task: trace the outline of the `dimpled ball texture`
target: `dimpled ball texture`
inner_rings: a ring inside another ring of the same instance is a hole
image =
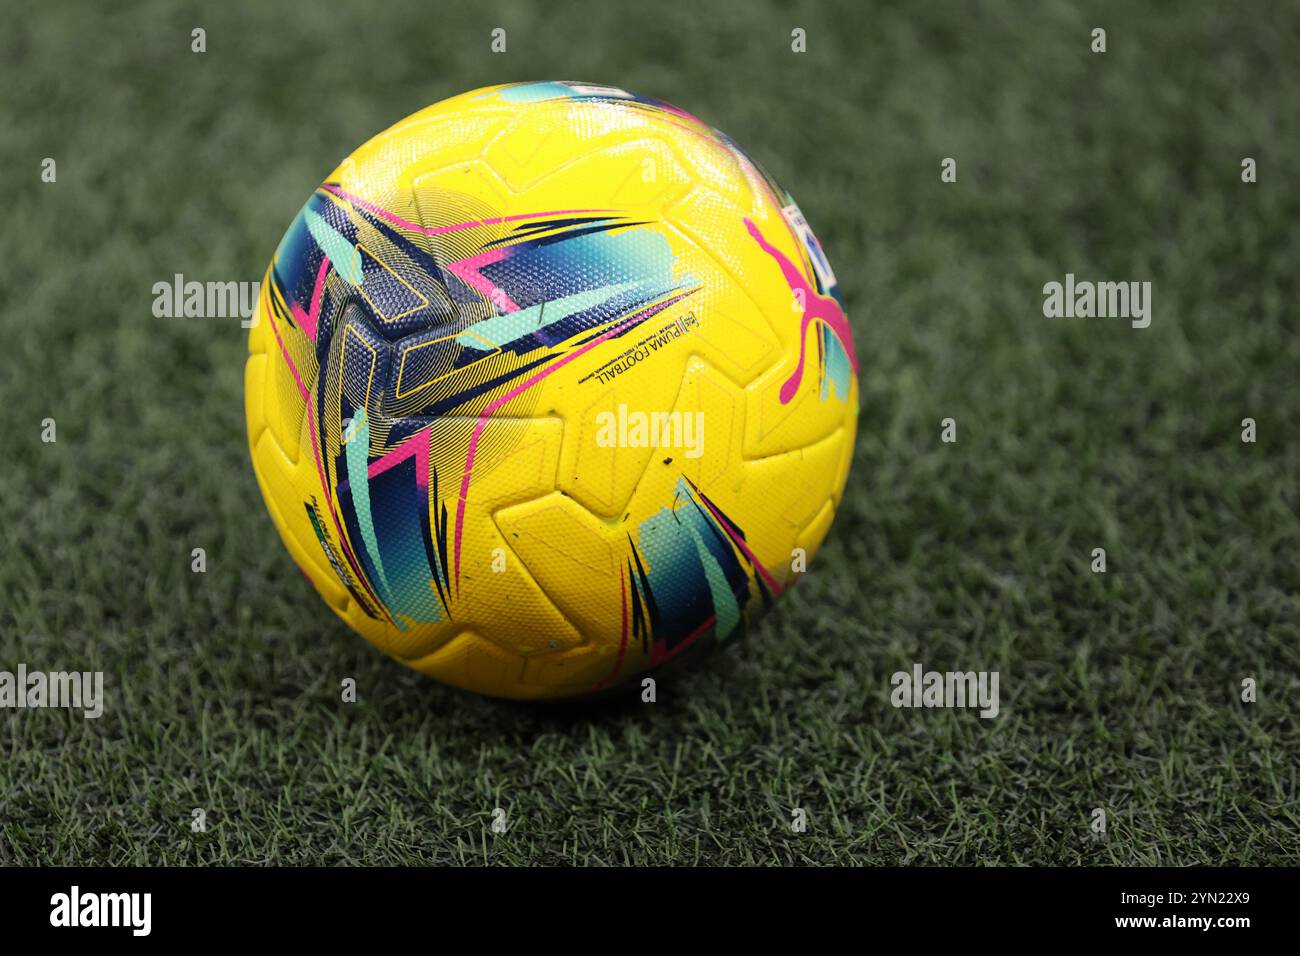
[[[459,688],[508,699],[555,699],[600,693],[742,634],[804,571],[831,524],[850,467],[858,399],[855,351],[833,271],[794,200],[730,139],[675,106],[610,87],[543,81],[466,92],[416,113],[361,146],[312,194],[284,235],[262,283],[246,371],[247,429],[254,467],[269,512],[295,562],[332,610],[377,647],[412,668]]]

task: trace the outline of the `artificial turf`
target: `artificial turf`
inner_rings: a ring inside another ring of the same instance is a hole
[[[100,720],[55,710],[0,712],[0,863],[818,863],[1295,864],[1300,857],[1300,564],[1297,298],[1300,16],[1292,5],[1112,4],[614,3],[179,4],[62,4],[0,11],[0,171],[6,216],[0,248],[0,392],[6,425],[0,468],[0,669],[104,670],[108,702]],[[384,658],[330,615],[292,564],[264,510],[248,459],[241,397],[247,336],[237,320],[154,318],[153,284],[173,277],[255,281],[308,192],[359,142],[427,103],[488,83],[555,77],[614,84],[670,100],[730,133],[795,194],[834,262],[856,334],[863,402],[855,462],[838,520],[805,581],[743,642],[660,684],[658,697],[545,708],[496,703],[445,689]],[[890,675],[916,662],[937,670],[998,670],[1002,714],[891,708]],[[1042,286],[1065,277],[1153,282],[1153,324],[1043,317]],[[343,678],[356,678],[360,701],[340,703]],[[507,29],[507,53],[490,52],[492,28]],[[191,53],[191,29],[207,29],[207,53]],[[1095,807],[1109,816],[1104,839],[1089,829]],[[1092,28],[1107,29],[1107,53],[1090,51]],[[943,158],[957,159],[957,182],[940,182]],[[1242,183],[1242,158],[1257,160],[1258,182]],[[1095,547],[1107,549],[1107,573],[1089,570]],[[207,550],[207,573],[190,571],[194,547]],[[956,419],[957,443],[940,441],[942,419]],[[791,52],[793,28],[807,30],[807,53]],[[1244,417],[1257,420],[1258,441],[1240,441]],[[41,182],[43,158],[57,160],[57,182]],[[1259,682],[1255,704],[1239,698],[1246,677]],[[207,832],[191,832],[192,809],[205,809]],[[807,810],[807,830],[792,832],[792,808]],[[492,832],[494,808],[507,810],[508,831]],[[56,420],[57,442],[41,441],[43,419]]]

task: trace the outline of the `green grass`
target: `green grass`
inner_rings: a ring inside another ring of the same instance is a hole
[[[1083,14],[1064,4],[758,4],[567,4],[547,15],[531,4],[370,4],[339,14],[311,4],[52,6],[0,12],[0,175],[7,218],[0,247],[0,389],[6,426],[0,478],[0,668],[105,670],[108,708],[97,722],[58,711],[0,712],[0,863],[821,863],[1296,864],[1300,726],[1300,346],[1296,334],[1300,20],[1281,5],[1104,3]],[[661,685],[659,700],[543,709],[495,703],[444,689],[387,661],[327,613],[293,566],[262,506],[245,447],[242,400],[245,333],[235,321],[153,318],[151,286],[172,276],[255,280],[308,191],[359,142],[424,104],[489,82],[567,77],[621,85],[673,101],[729,132],[794,192],[828,249],[845,290],[863,364],[860,436],[845,503],[809,578],[744,643]],[[912,665],[1001,671],[1002,717],[890,708],[889,675]],[[1065,275],[1154,282],[1154,324],[1144,331],[1115,320],[1045,320],[1040,288]],[[1093,807],[1110,814],[1106,840],[1088,838]],[[357,678],[361,702],[341,705],[339,680]],[[1088,52],[1091,27],[1107,27],[1109,53]],[[208,53],[188,52],[194,25],[208,29]],[[494,26],[508,29],[508,54],[488,52]],[[793,26],[808,29],[808,54],[789,52]],[[939,442],[940,419],[958,420],[958,444]],[[1089,573],[1092,548],[1107,548],[1108,574]],[[940,183],[940,159],[958,159],[958,183]],[[1240,182],[1241,157],[1258,160],[1259,183]],[[190,573],[192,547],[207,548],[208,573]],[[1240,703],[1239,682],[1257,678],[1259,702]],[[509,810],[511,831],[491,834],[495,806]],[[1238,440],[1245,416],[1259,421],[1256,445]],[[789,832],[794,806],[808,810],[808,832]],[[58,160],[57,184],[39,182],[45,156]],[[194,807],[207,808],[208,832],[189,832]],[[45,417],[57,419],[58,443],[39,441]]]

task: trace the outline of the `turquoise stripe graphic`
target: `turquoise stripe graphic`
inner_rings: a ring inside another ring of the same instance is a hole
[[[367,551],[372,558],[378,575],[377,587],[385,604],[392,608],[391,596],[373,523],[369,492],[368,458],[369,438],[367,415],[359,411],[344,436],[349,484],[358,521]]]
[[[825,373],[822,383],[820,398],[825,401],[833,391],[842,403],[848,399],[851,370],[847,354],[838,339],[827,327],[822,326],[823,347],[825,358]]]
[[[716,618],[715,627],[716,638],[720,640],[728,636],[740,621],[740,609],[735,596],[718,561],[702,539],[699,528],[692,521],[687,523],[706,577]]]
[[[329,258],[334,269],[349,283],[359,287],[362,282],[362,266],[360,253],[351,242],[320,216],[310,209],[304,209],[304,217],[312,237]]]
[[[458,336],[456,341],[463,346],[486,352],[485,340],[494,347],[500,347],[573,315],[595,307],[608,300],[625,292],[642,288],[643,282],[632,281],[584,291],[513,312],[485,319],[470,326]]]

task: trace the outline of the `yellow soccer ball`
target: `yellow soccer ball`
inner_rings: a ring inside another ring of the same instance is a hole
[[[735,639],[800,575],[831,524],[850,467],[858,399],[855,350],[833,272],[794,200],[729,139],[677,107],[610,87],[543,81],[469,91],[411,115],[357,149],[309,198],[281,241],[263,281],[246,371],[247,427],[254,468],[269,511],[295,561],[333,611],[384,652],[438,680],[487,695],[526,700],[598,693],[711,645]]]

